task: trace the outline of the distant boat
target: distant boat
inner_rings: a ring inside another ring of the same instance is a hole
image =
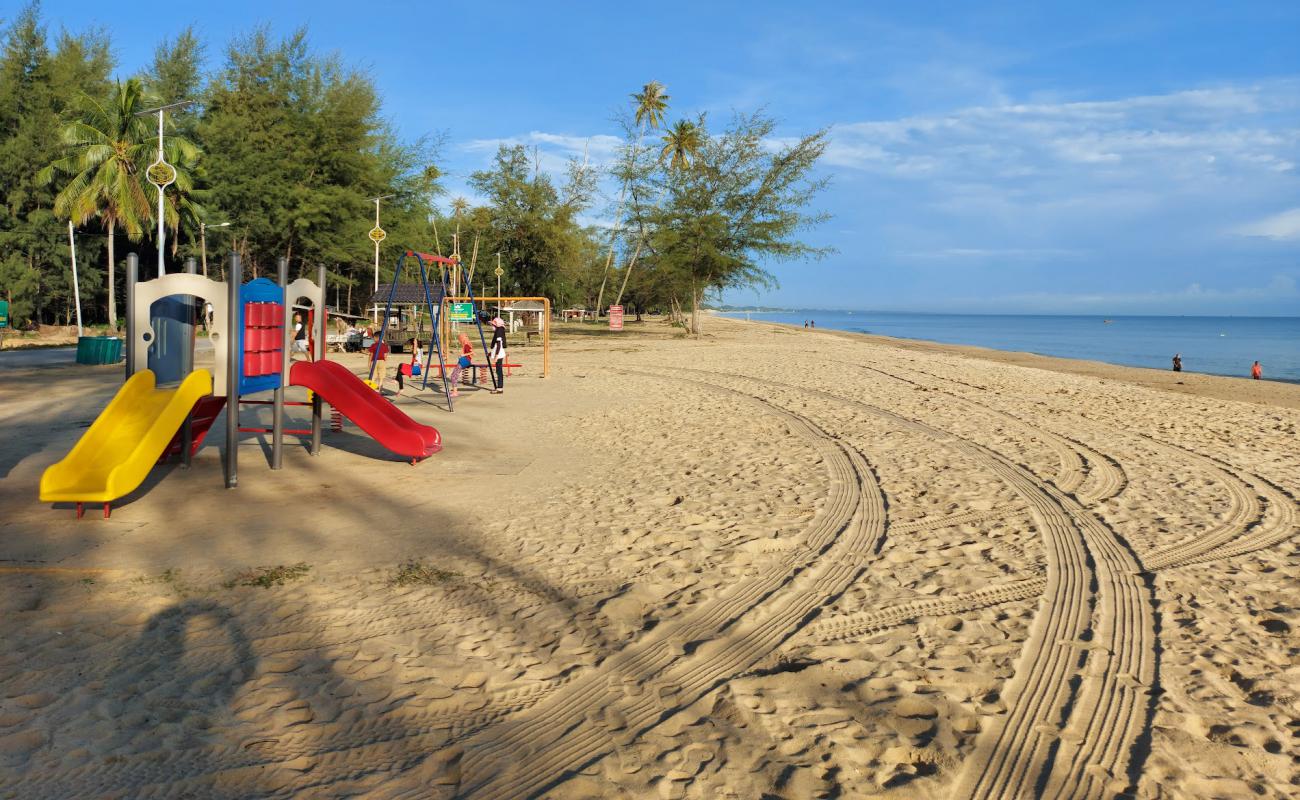
[[[1113,320],[1109,319],[1104,319],[1103,322],[1105,324],[1112,324]]]

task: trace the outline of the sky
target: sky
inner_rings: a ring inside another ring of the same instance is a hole
[[[706,112],[714,123],[761,108],[780,121],[779,138],[830,128],[830,144],[819,168],[832,182],[816,203],[833,219],[804,233],[805,241],[837,251],[823,260],[768,265],[780,288],[728,292],[725,302],[803,308],[1008,313],[1300,315],[1300,2],[847,3],[843,2],[465,3],[223,2],[177,12],[175,2],[98,3],[46,0],[42,12],[51,29],[101,27],[110,34],[123,76],[146,66],[159,42],[192,23],[208,45],[209,67],[219,67],[228,41],[262,23],[281,34],[306,25],[312,46],[371,74],[384,100],[384,114],[403,136],[440,135],[448,195],[473,198],[465,178],[487,164],[501,141],[536,146],[546,166],[573,156],[605,161],[619,130],[612,120],[644,82],[659,80],[671,94],[669,121]],[[597,208],[592,220],[609,219],[613,209]]]

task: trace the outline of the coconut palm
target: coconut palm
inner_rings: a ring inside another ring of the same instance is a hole
[[[663,145],[660,151],[660,163],[667,161],[668,169],[673,172],[688,169],[705,140],[705,130],[702,115],[699,121],[680,120],[662,137]],[[641,223],[636,247],[625,271],[624,278],[615,305],[621,304],[621,299],[626,289],[630,275],[639,258],[644,246],[647,234],[645,224]],[[666,181],[654,206],[661,203],[668,186]]]
[[[634,93],[630,95],[635,104],[635,122],[642,127],[642,134],[647,126],[652,129],[658,128],[662,122],[670,97],[666,92],[666,87],[657,81],[652,81],[644,85],[641,93]]]
[[[660,152],[660,159],[668,161],[669,168],[675,170],[688,168],[704,141],[704,130],[702,124],[688,120],[680,120],[662,137],[663,145]]]
[[[470,204],[468,200],[462,196],[457,196],[451,201],[450,206],[453,217],[458,221],[470,208]]]
[[[65,128],[62,139],[71,152],[38,172],[38,180],[49,184],[57,173],[71,175],[70,180],[56,196],[54,207],[55,213],[81,226],[98,215],[107,230],[108,284],[107,313],[110,326],[116,327],[114,236],[119,226],[125,229],[129,238],[139,240],[152,216],[152,207],[144,186],[143,171],[155,155],[149,123],[136,115],[143,105],[144,94],[140,81],[134,78],[118,82],[107,103],[84,97],[81,118]]]
[[[658,128],[668,107],[670,96],[666,92],[666,87],[658,81],[651,81],[643,86],[642,92],[630,94],[634,104],[634,119],[639,128],[638,135],[632,151],[632,161],[635,161],[647,128],[653,129]],[[603,295],[613,260],[616,243],[619,237],[627,192],[626,180],[621,189],[619,203],[601,284],[598,294],[597,309],[598,315],[603,304]]]

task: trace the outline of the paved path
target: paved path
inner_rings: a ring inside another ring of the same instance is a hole
[[[0,350],[0,369],[23,369],[37,367],[65,366],[75,362],[76,346],[9,349]],[[206,338],[199,338],[196,342],[196,357],[200,360],[211,357],[212,345]]]

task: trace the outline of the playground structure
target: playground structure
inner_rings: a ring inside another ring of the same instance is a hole
[[[303,278],[288,282],[288,260],[279,260],[278,283],[262,277],[243,284],[240,256],[231,253],[225,283],[195,275],[192,260],[186,271],[139,282],[138,256],[128,255],[126,311],[126,382],[64,459],[46,469],[39,484],[41,502],[74,503],[79,518],[85,503],[102,503],[107,519],[113,502],[137,489],[154,465],[178,453],[187,469],[224,406],[226,428],[224,478],[226,488],[237,487],[238,436],[241,430],[272,433],[271,469],[281,469],[284,433],[311,434],[310,454],[320,454],[323,401],[390,450],[414,463],[442,449],[438,430],[415,422],[341,365],[326,361],[325,268],[318,267],[318,282]],[[311,391],[312,424],[310,430],[284,430],[284,406],[284,394],[286,386],[303,386]],[[213,308],[209,336],[214,352],[213,370],[193,369],[196,302]],[[294,304],[303,299],[311,304],[310,362],[291,362]],[[239,405],[272,405],[272,428],[240,428]],[[273,400],[245,400],[243,396],[273,390]]]
[[[447,286],[447,272],[459,266],[459,259],[407,250],[399,258],[387,293],[381,328],[371,358],[369,376],[373,378],[380,345],[387,340],[403,269],[408,258],[414,258],[419,268],[420,282],[418,286],[404,286],[408,293],[413,292],[423,299],[423,306],[431,321],[430,341],[420,373],[422,377],[421,388],[426,390],[432,369],[436,362],[448,411],[454,411],[453,396],[447,383],[446,371],[455,365],[449,351],[444,356],[443,343],[452,342],[453,326],[456,322],[472,323],[476,327],[484,361],[473,365],[476,373],[481,368],[488,375],[494,389],[498,388],[496,375],[488,367],[488,344],[476,305],[487,306],[488,300],[496,300],[498,307],[505,302],[538,302],[543,342],[543,378],[550,376],[550,300],[544,297],[475,298],[470,283],[465,281],[466,296],[451,296]],[[430,266],[438,269],[438,282],[431,285],[429,271]],[[409,296],[403,295],[401,305],[412,306]],[[418,334],[416,339],[402,341],[419,343]],[[463,312],[459,321],[455,311]],[[519,367],[517,363],[505,367]]]

